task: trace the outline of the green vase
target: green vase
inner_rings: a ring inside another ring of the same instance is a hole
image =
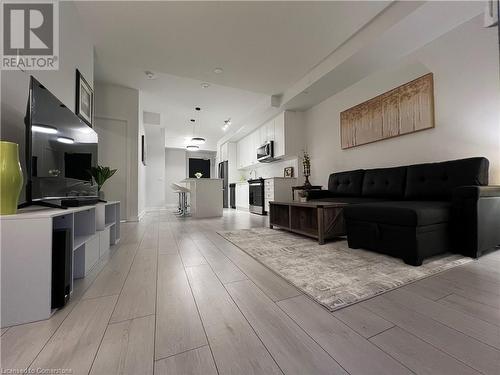
[[[23,180],[22,172],[19,160],[19,149],[18,144],[10,142],[0,141],[0,214],[3,215],[15,214],[17,211],[17,207],[20,193],[22,188]]]

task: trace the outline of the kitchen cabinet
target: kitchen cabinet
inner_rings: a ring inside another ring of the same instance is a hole
[[[252,159],[253,154],[256,153],[256,147],[255,150],[252,143],[252,139],[249,135],[240,140],[237,144],[237,164],[239,169],[247,167],[253,164]]]
[[[269,213],[269,201],[290,201],[292,196],[292,186],[298,185],[297,178],[290,178],[276,177],[274,178],[269,178],[265,179],[264,184],[264,198],[265,210]]]
[[[274,157],[278,158],[285,155],[285,119],[284,112],[274,119]]]
[[[267,141],[274,141],[275,139],[275,123],[274,118],[273,120],[268,122],[266,125]]]
[[[226,142],[220,146],[219,152],[219,156],[218,158],[219,162],[227,161],[228,159],[229,154],[228,151],[229,142]]]
[[[260,147],[260,145],[263,145],[266,141],[267,143],[267,124],[265,124],[258,129],[259,137],[259,146],[256,147]]]
[[[249,156],[250,160],[250,164],[252,165],[257,163],[257,148],[261,146],[260,139],[260,130],[258,129],[251,134],[251,146],[250,151],[251,149],[251,155]]]
[[[245,210],[248,211],[249,207],[249,187],[247,182],[242,182],[240,183],[236,183],[236,208],[241,210]]]
[[[304,147],[303,124],[303,114],[299,112],[285,111],[280,114],[237,142],[237,165],[238,169],[243,169],[258,164],[256,152],[258,147],[268,141],[274,141],[274,157],[278,159],[298,156]]]

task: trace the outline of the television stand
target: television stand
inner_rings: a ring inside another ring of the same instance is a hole
[[[41,201],[32,201],[28,202],[25,202],[18,205],[18,209],[27,208],[25,207],[34,206],[38,206],[50,208],[63,209],[67,209],[68,207],[52,203]]]

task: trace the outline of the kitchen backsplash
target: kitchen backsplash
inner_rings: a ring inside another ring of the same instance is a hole
[[[289,167],[293,167],[293,176],[300,179],[298,181],[300,184],[302,181],[302,170],[298,168],[298,159],[297,158],[293,159],[279,161],[275,161],[270,163],[262,163],[254,167],[244,171],[239,171],[241,176],[241,180],[247,180],[256,176],[257,177],[267,178],[274,177],[284,177],[284,168]],[[256,173],[252,172],[255,169]]]

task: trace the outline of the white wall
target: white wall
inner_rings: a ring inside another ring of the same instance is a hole
[[[139,117],[138,132],[136,140],[138,153],[137,154],[137,169],[138,187],[137,185],[138,193],[138,221],[142,218],[145,213],[146,203],[146,167],[142,161],[142,136],[146,137],[145,138],[145,151],[146,165],[148,161],[147,159],[148,157],[147,141],[145,132],[143,110],[143,93],[139,92]]]
[[[139,94],[138,90],[112,84],[97,82],[95,86],[95,117],[97,122],[100,118],[121,120],[126,123],[127,129],[126,145],[117,144],[116,140],[112,140],[107,143],[99,141],[99,148],[126,147],[128,160],[127,161],[127,187],[126,218],[130,221],[137,221],[139,213],[138,199],[139,195],[138,190],[138,161],[140,158],[138,150],[139,122]]]
[[[330,172],[362,168],[383,167],[445,160],[475,156],[486,156],[490,161],[490,184],[500,183],[500,107],[498,44],[496,28],[486,29],[482,27],[482,17],[476,17],[415,52],[395,65],[368,77],[310,109],[306,113],[306,145],[311,157],[311,183],[326,185]],[[434,72],[435,118],[435,129],[423,131],[346,150],[340,148],[339,116],[340,112],[428,72]]]
[[[156,209],[165,207],[165,196],[166,192],[165,185],[166,161],[165,156],[166,156],[165,147],[165,129],[155,125],[145,125],[145,129],[147,146],[147,164],[145,168],[145,209]]]
[[[42,83],[60,100],[74,112],[76,100],[76,69],[78,68],[90,85],[93,85],[94,75],[93,65],[94,61],[93,45],[85,30],[83,22],[73,3],[69,2],[60,2],[59,6],[60,12],[60,50],[59,71],[1,71],[1,119],[0,136],[2,140],[14,142],[20,144],[20,160],[24,171],[25,162],[24,157],[25,131],[24,119],[29,89],[29,78],[31,74]],[[20,201],[24,201],[24,194],[21,194]]]
[[[178,196],[173,191],[170,187],[172,183],[178,183],[182,180],[186,178],[186,152],[184,149],[170,148],[165,148],[165,204],[168,206],[177,206],[178,202]]]

